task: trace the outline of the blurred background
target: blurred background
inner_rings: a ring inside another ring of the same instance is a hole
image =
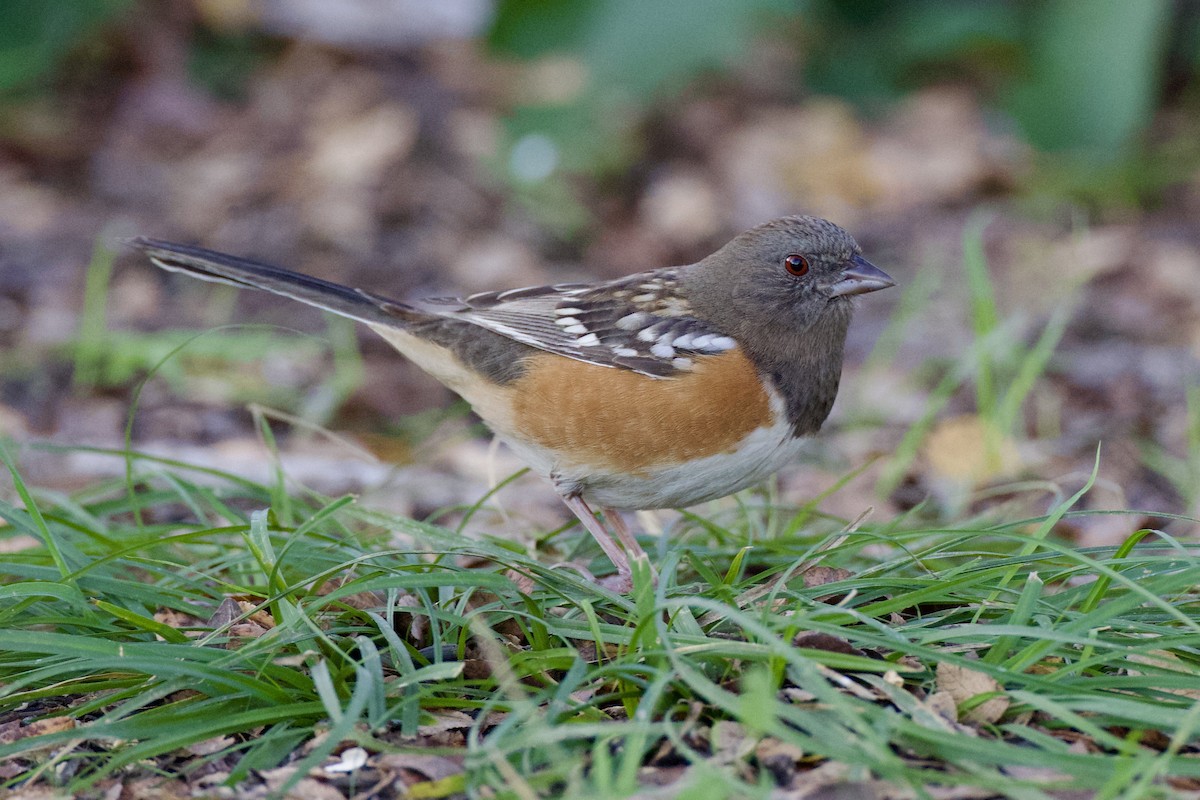
[[[1146,513],[1072,520],[1061,531],[1087,545],[1117,542],[1141,524],[1193,530],[1166,515],[1200,513],[1200,3],[1189,0],[744,0],[6,0],[0,7],[0,435],[16,440],[27,481],[48,490],[74,491],[124,472],[122,459],[76,448],[123,446],[264,478],[272,466],[259,423],[269,419],[290,481],[324,492],[365,491],[369,501],[418,516],[475,499],[520,465],[489,444],[446,392],[366,332],[283,300],[167,276],[118,246],[120,237],[145,233],[260,258],[399,298],[594,278],[695,261],[744,228],[789,212],[826,216],[848,228],[900,287],[865,299],[853,328],[841,398],[810,459],[781,476],[775,497],[798,504],[840,484],[821,508],[853,518],[870,505],[883,520],[905,511],[947,521],[1010,502],[1035,512],[1087,482],[1101,441],[1099,479],[1084,505]],[[509,513],[550,526],[563,517],[550,490],[531,480],[501,494]]]

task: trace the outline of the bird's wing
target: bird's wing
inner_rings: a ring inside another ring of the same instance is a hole
[[[435,299],[418,303],[416,307],[446,318],[460,319],[535,348],[603,366],[627,369],[655,377],[666,377],[692,368],[694,356],[712,355],[736,348],[736,341],[695,316],[680,290],[678,267],[641,273],[601,284],[562,284],[472,295],[462,299]]]

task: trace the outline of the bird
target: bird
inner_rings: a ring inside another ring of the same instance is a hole
[[[414,363],[466,400],[487,426],[536,472],[547,479],[617,570],[598,583],[625,594],[633,589],[633,561],[649,561],[621,512],[691,506],[729,495],[761,482],[792,460],[828,417],[839,387],[846,338],[857,296],[895,285],[893,278],[864,258],[856,240],[840,226],[816,216],[793,215],[766,222],[738,235],[707,257],[689,265],[659,268],[601,282],[556,284],[403,302],[260,262],[190,245],[143,237],[127,241],[159,267],[200,279],[271,292],[362,322]]]

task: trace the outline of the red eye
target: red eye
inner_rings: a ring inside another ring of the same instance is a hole
[[[784,266],[791,275],[798,276],[803,276],[809,272],[809,265],[808,261],[804,256],[797,254],[789,254],[784,260]]]

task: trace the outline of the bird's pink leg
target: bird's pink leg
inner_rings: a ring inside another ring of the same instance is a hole
[[[628,557],[632,561],[644,561],[649,568],[652,579],[657,582],[657,575],[653,567],[650,563],[649,558],[630,530],[623,515],[618,510],[611,508],[601,508],[601,515],[608,528],[614,532],[622,544]]]
[[[616,575],[602,580],[600,584],[618,593],[627,593],[632,590],[632,573],[628,556],[614,540],[583,499],[577,495],[563,495],[563,501],[576,516],[618,570]],[[635,541],[622,520],[620,525],[613,527],[628,549],[630,540],[633,545],[631,552],[635,557],[646,558],[645,554]],[[606,521],[610,515],[605,514]]]

